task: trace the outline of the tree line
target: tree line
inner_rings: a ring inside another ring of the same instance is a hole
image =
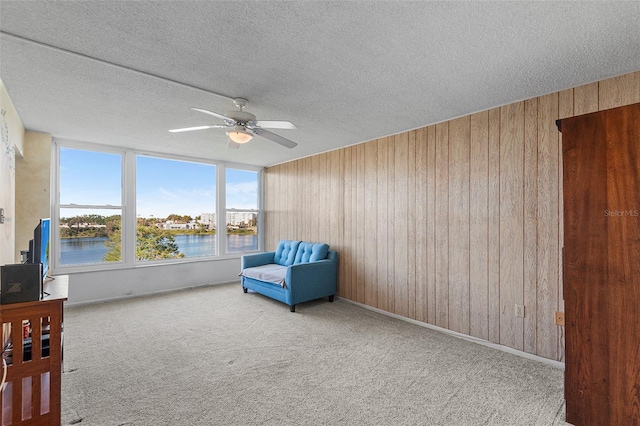
[[[192,229],[166,230],[162,226],[166,221],[171,220],[177,222],[189,223],[193,220],[191,216],[171,214],[166,219],[144,218],[137,218],[136,235],[136,261],[178,258],[184,257],[175,241],[175,235],[190,234],[216,234],[215,229],[209,229],[206,225],[199,223]],[[94,238],[103,237],[108,239],[105,243],[108,250],[103,259],[108,262],[120,261],[122,257],[121,226],[121,215],[104,216],[92,214],[60,219],[60,238]],[[242,228],[228,231],[228,233],[241,234],[256,234],[255,224],[250,228]],[[202,218],[197,215],[196,220]]]
[[[105,243],[108,250],[102,259],[109,262],[122,260],[121,225],[121,215],[104,216],[91,214],[60,219],[60,238],[79,238],[102,237],[109,238]],[[192,230],[166,230],[156,225],[165,221],[163,220],[150,220],[143,218],[138,218],[136,229],[136,261],[181,258],[185,255],[179,252],[179,248],[175,241],[175,234],[194,233],[215,233],[215,230],[211,231],[202,226]],[[192,220],[189,216],[170,215],[171,219],[167,218],[166,220]]]

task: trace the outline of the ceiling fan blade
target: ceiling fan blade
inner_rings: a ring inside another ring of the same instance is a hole
[[[183,132],[190,131],[207,129],[214,128],[226,128],[229,126],[219,125],[211,125],[209,126],[200,126],[184,128],[172,129],[169,130],[169,132],[175,133],[179,132]]]
[[[210,111],[204,109],[194,108],[190,108],[193,110],[207,114],[216,117],[225,121],[229,121],[230,122],[235,123],[235,120],[229,117]]]
[[[256,125],[263,128],[282,129],[289,129],[293,130],[298,128],[294,124],[288,121],[283,121],[263,120],[254,121]]]
[[[227,142],[226,148],[229,149],[237,149],[239,148],[241,144],[239,144],[233,141],[229,138]]]
[[[257,128],[252,130],[254,134],[255,134],[272,141],[288,148],[293,148],[297,146],[297,143],[290,140],[281,136],[261,128]]]

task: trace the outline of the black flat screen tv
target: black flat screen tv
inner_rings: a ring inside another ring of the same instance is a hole
[[[42,265],[42,275],[43,281],[45,280],[49,270],[50,240],[50,218],[39,219],[41,220],[34,230],[33,241],[33,245],[30,244],[30,253],[29,260],[34,264],[41,263]]]

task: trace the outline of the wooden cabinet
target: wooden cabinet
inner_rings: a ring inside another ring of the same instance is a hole
[[[563,268],[566,329],[565,392],[567,421],[576,425],[640,425],[640,104],[627,106],[561,120],[559,126],[562,133],[563,155],[564,244]]]
[[[40,301],[0,305],[0,324],[10,324],[10,339],[6,339],[4,335],[5,326],[0,331],[0,342],[10,341],[11,346],[3,345],[3,358],[7,363],[7,385],[0,398],[1,425],[60,425],[61,419],[60,397],[61,391],[63,318],[63,302],[67,299],[68,285],[68,276],[60,276],[44,284],[44,291],[48,294]]]

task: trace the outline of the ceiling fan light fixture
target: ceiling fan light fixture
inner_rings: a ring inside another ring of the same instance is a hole
[[[241,126],[237,126],[232,130],[226,132],[229,138],[234,142],[239,144],[243,144],[249,142],[253,138],[253,134],[247,131]]]

